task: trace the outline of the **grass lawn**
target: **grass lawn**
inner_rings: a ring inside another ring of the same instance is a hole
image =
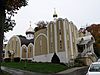
[[[27,63],[23,62],[3,62],[2,65],[3,66],[14,68],[18,69],[31,71],[34,72],[47,73],[56,73],[62,71],[66,69],[68,69],[68,67],[64,65],[59,64],[47,63],[34,63],[36,62],[32,63],[29,63],[25,62]]]

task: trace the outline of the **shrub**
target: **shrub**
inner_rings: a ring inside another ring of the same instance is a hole
[[[5,58],[4,61],[6,62],[10,62],[11,60],[11,58]]]
[[[28,63],[31,63],[33,61],[31,60],[27,60]]]
[[[60,63],[60,59],[59,58],[56,54],[55,52],[54,54],[51,61],[53,63]]]
[[[24,62],[26,60],[21,59],[21,62]]]
[[[14,60],[14,62],[20,62],[20,57],[15,57]]]
[[[82,60],[82,58],[76,58],[75,61],[74,65],[75,67],[80,66],[84,66],[84,64]]]
[[[26,59],[21,59],[21,62],[26,62],[27,61],[28,63],[28,60]],[[30,61],[30,60],[29,59],[29,61]]]

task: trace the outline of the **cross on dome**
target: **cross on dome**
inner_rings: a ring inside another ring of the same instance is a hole
[[[57,19],[57,15],[56,10],[54,7],[54,12],[53,17],[55,18],[56,17]]]
[[[30,28],[31,26],[31,20],[30,22]]]
[[[34,30],[31,26],[31,20],[30,23],[30,27],[26,30],[26,34],[31,34],[29,33],[34,34]]]

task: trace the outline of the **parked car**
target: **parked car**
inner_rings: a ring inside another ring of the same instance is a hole
[[[100,62],[95,62],[93,63],[89,66],[88,71],[86,75],[100,75]]]
[[[100,62],[100,59],[98,59],[97,62]]]

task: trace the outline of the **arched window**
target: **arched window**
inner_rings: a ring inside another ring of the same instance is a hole
[[[33,46],[31,45],[29,45],[28,50],[28,58],[32,58],[33,56]]]
[[[22,47],[22,58],[27,58],[27,51],[26,47]]]

